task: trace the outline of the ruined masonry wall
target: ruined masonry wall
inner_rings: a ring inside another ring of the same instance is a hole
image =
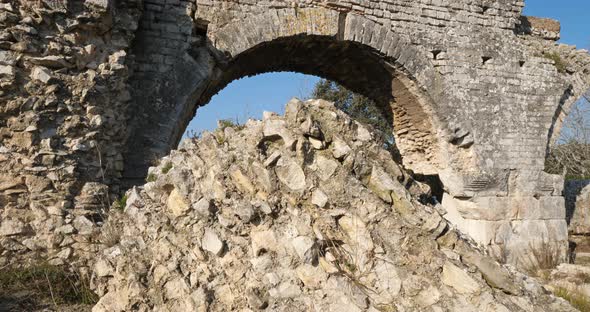
[[[439,175],[446,189],[443,204],[455,225],[485,245],[505,245],[509,241],[528,245],[529,238],[544,236],[561,245],[567,240],[563,209],[562,178],[542,173],[547,144],[559,131],[562,120],[572,103],[590,86],[589,54],[555,44],[555,24],[545,31],[544,23],[528,22],[521,15],[523,0],[328,1],[192,1],[170,0],[119,1],[99,0],[74,1],[60,0],[26,1],[0,0],[0,166],[0,265],[40,256],[54,263],[70,262],[91,253],[107,207],[129,186],[143,183],[148,167],[173,148],[199,105],[205,104],[213,89],[222,87],[226,79],[260,73],[258,69],[287,70],[290,54],[297,65],[311,73],[340,78],[348,87],[369,96],[389,91],[390,108],[403,122],[397,133],[408,167]],[[331,54],[314,53],[309,57],[284,52],[292,48],[309,48],[315,37]],[[376,77],[358,74],[365,65],[380,66],[379,88],[371,87]],[[567,66],[564,71],[543,53],[556,50]],[[233,68],[247,54],[258,67]],[[256,53],[271,46],[282,52],[269,55]],[[358,60],[366,55],[372,56],[366,64]],[[332,66],[336,57],[343,66]]]

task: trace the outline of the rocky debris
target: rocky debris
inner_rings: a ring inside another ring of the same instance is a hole
[[[203,134],[200,139],[186,141],[150,171],[155,178],[144,186],[130,190],[124,212],[113,211],[104,227],[120,228],[120,238],[115,244],[105,245],[97,255],[92,280],[94,288],[102,298],[92,311],[155,310],[178,311],[229,311],[233,310],[304,311],[574,311],[567,303],[550,295],[533,280],[509,267],[502,266],[489,259],[448,225],[439,213],[440,207],[427,205],[417,200],[429,196],[427,186],[409,187],[416,184],[377,144],[367,139],[372,135],[367,128],[354,122],[330,103],[319,100],[304,102],[293,100],[288,103],[286,117],[266,113],[264,122],[251,120],[241,129],[225,129]],[[323,142],[318,150],[309,142],[312,137]]]

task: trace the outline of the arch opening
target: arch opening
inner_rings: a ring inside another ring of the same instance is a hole
[[[402,164],[408,169],[420,174],[430,175],[438,173],[438,150],[437,133],[433,128],[433,117],[430,102],[407,72],[394,61],[370,46],[353,41],[341,40],[333,36],[299,34],[294,36],[282,37],[255,45],[232,58],[216,58],[214,67],[205,82],[205,86],[196,87],[184,103],[179,103],[175,112],[178,117],[172,131],[167,149],[159,152],[160,156],[165,155],[171,149],[176,147],[182,138],[185,130],[199,108],[209,103],[212,97],[234,80],[265,73],[278,72],[295,72],[319,77],[336,82],[351,91],[364,96],[376,103],[379,110],[389,122],[394,134],[397,147],[402,157]],[[208,45],[209,55],[219,55],[223,53]]]
[[[568,180],[590,179],[590,88],[576,102],[572,101],[569,107],[561,105],[556,112],[552,125],[549,132],[549,136],[545,166],[545,171],[552,174],[564,174],[567,181]],[[566,92],[571,96],[571,89]]]

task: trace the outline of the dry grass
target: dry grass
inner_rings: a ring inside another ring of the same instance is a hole
[[[114,224],[112,221],[102,227],[101,232],[99,239],[99,242],[110,248],[116,245],[120,242],[122,235],[122,230],[119,225]]]
[[[77,272],[69,271],[62,267],[42,263],[25,268],[7,267],[0,269],[0,308],[7,309],[13,311],[29,311],[44,308],[52,306],[59,311],[59,305],[68,304],[77,304],[88,305],[96,303],[98,298],[90,289],[88,278]]]
[[[527,256],[521,259],[520,263],[524,270],[530,275],[544,279],[548,278],[549,271],[556,267],[563,261],[563,252],[557,245],[550,243],[543,239],[540,243],[536,244],[531,243],[529,246],[529,250],[526,254]]]
[[[570,303],[574,307],[579,310],[583,312],[590,312],[590,298],[584,294],[580,291],[576,290],[570,290],[562,287],[558,287],[553,290],[555,295],[564,299]]]

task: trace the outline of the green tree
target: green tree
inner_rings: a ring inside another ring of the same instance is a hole
[[[394,136],[392,130],[392,124],[383,113],[376,103],[365,96],[355,93],[332,81],[322,79],[316,84],[312,93],[312,97],[329,101],[334,102],[336,107],[346,113],[359,122],[370,125],[374,128],[377,140],[384,144],[390,151],[394,146]]]

